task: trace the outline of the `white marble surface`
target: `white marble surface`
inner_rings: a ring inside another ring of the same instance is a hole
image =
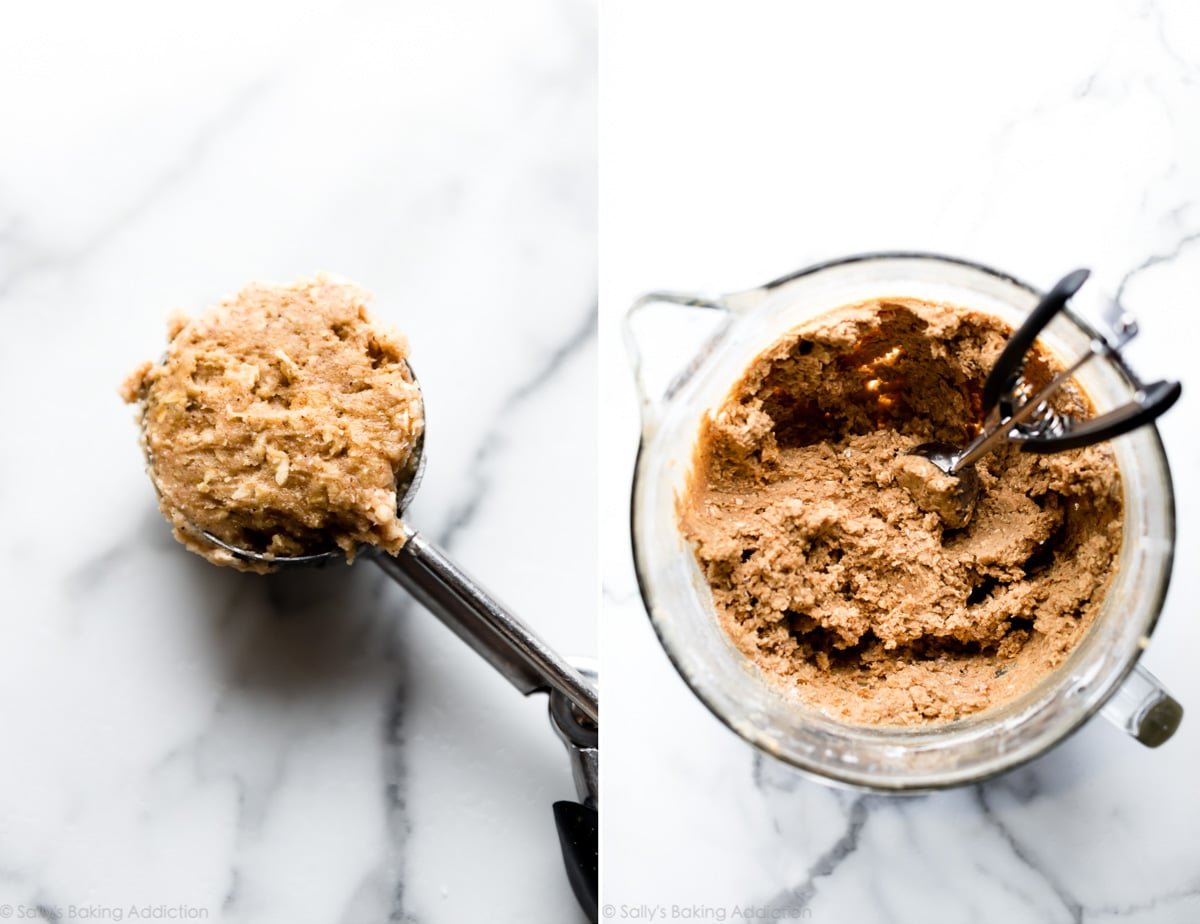
[[[525,700],[372,566],[262,579],[216,569],[178,547],[157,515],[137,447],[135,425],[115,388],[133,364],[160,353],[171,308],[198,309],[254,278],[286,280],[324,268],[357,279],[377,293],[377,313],[409,333],[429,412],[427,475],[411,518],[565,653],[596,653],[595,424],[595,6],[588,0],[453,1],[445,3],[29,3],[8,8],[0,34],[0,379],[6,397],[0,469],[0,916],[109,921],[132,905],[202,910],[207,920],[270,922],[560,922],[582,920],[564,877],[550,803],[574,794],[565,753],[547,723],[544,697]]]
[[[1200,440],[1196,439],[1200,276],[1200,7],[1185,0],[1167,2],[738,4],[606,3],[601,22],[601,289],[603,649],[606,670],[603,883],[613,920],[670,920],[672,903],[706,921],[739,906],[818,922],[1126,922],[1170,924],[1200,920],[1200,674],[1197,670],[1200,536]],[[1125,302],[1144,322],[1137,357],[1142,371],[1184,380],[1185,397],[1161,425],[1178,484],[1178,567],[1164,615],[1145,660],[1190,711],[1179,734],[1159,751],[1149,751],[1097,720],[1047,757],[985,786],[902,800],[825,789],[757,756],[692,698],[661,652],[637,597],[628,549],[627,500],[637,429],[635,402],[616,326],[635,295],[656,288],[735,292],[819,260],[872,249],[926,249],[974,258],[1045,286],[1076,265],[1089,265],[1111,281],[1126,277]]]

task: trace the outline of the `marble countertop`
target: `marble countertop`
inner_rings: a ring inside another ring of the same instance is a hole
[[[1200,919],[1200,808],[1195,771],[1200,764],[1200,628],[1195,605],[1200,590],[1200,442],[1196,434],[1200,319],[1200,11],[1186,0],[1088,3],[744,4],[722,8],[676,0],[655,4],[608,4],[601,21],[601,291],[603,646],[606,686],[603,863],[605,914],[614,920],[732,920],[734,906],[772,920],[839,922],[1186,922]],[[1042,759],[985,785],[920,797],[892,798],[827,789],[756,753],[716,721],[684,686],[656,642],[637,593],[629,555],[627,499],[638,430],[636,404],[617,323],[635,296],[650,290],[738,291],[826,258],[883,249],[927,250],[972,258],[1045,286],[1078,265],[1093,267],[1143,323],[1134,363],[1146,376],[1182,378],[1185,397],[1160,425],[1176,476],[1179,520],[1176,573],[1161,621],[1143,661],[1190,711],[1176,737],[1158,750],[1147,750],[1098,719]]]
[[[0,728],[0,917],[129,921],[129,906],[187,910],[175,918],[264,922],[582,921],[565,878],[550,803],[575,796],[565,752],[549,727],[544,696],[524,700],[437,621],[369,565],[265,578],[216,569],[177,546],[158,514],[139,454],[133,413],[118,400],[117,384],[134,365],[161,352],[171,309],[197,310],[255,278],[284,281],[325,269],[360,281],[376,294],[376,314],[408,332],[428,407],[427,472],[411,519],[566,654],[596,654],[595,7],[589,0],[522,0],[501,5],[458,0],[440,4],[215,3],[188,9],[148,2],[29,4],[8,11],[0,38],[0,304],[0,385],[8,395],[0,453]]]

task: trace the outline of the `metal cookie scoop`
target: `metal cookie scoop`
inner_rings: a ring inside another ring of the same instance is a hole
[[[1138,387],[1133,400],[1118,409],[1081,421],[1056,412],[1048,402],[1079,369],[1096,356],[1114,356],[1137,332],[1137,323],[1114,302],[1106,306],[1104,318],[1108,330],[1095,332],[1088,351],[1034,394],[1021,376],[1026,356],[1041,332],[1085,283],[1090,271],[1081,268],[1060,280],[1034,309],[1022,325],[1013,333],[985,382],[981,405],[987,414],[982,432],[961,451],[943,442],[927,442],[916,447],[899,460],[898,480],[912,495],[922,509],[938,513],[947,527],[955,530],[968,525],[978,500],[980,481],[972,465],[985,455],[1005,442],[1019,443],[1022,452],[1051,453],[1078,448],[1113,438],[1154,420],[1173,405],[1182,392],[1179,382],[1160,381]]]
[[[595,905],[596,885],[595,847],[591,847],[591,864],[587,865],[588,844],[594,842],[598,792],[595,783],[598,755],[596,731],[599,719],[596,669],[589,661],[584,667],[591,680],[552,648],[529,627],[447,557],[443,551],[405,524],[405,544],[394,556],[369,545],[360,548],[356,557],[376,563],[525,695],[544,691],[551,695],[551,723],[568,751],[582,804],[567,812],[567,803],[556,803],[555,810],[571,883],[586,910]],[[242,560],[276,567],[313,566],[342,559],[345,553],[339,548],[296,556],[279,556],[231,545],[193,524],[193,534]],[[396,482],[397,511],[403,512],[413,500],[424,469],[424,437],[422,432]],[[152,456],[147,453],[151,479],[156,484]],[[581,776],[583,767],[590,767],[590,777]],[[592,842],[578,832],[591,831]],[[568,835],[573,845],[568,852]],[[420,388],[414,373],[413,382]]]
[[[394,556],[369,546],[361,547],[356,557],[371,560],[411,593],[523,693],[558,691],[593,721],[598,721],[598,695],[581,673],[546,644],[534,631],[496,600],[446,556],[439,548],[405,525],[406,544]],[[341,559],[344,553],[338,548],[296,556],[280,556],[231,545],[197,526],[194,534],[241,560],[278,567],[310,566]],[[414,497],[424,471],[424,434],[415,443],[407,465],[396,477],[397,510],[404,512]]]
[[[955,529],[965,527],[973,514],[980,490],[979,476],[973,467],[964,467],[958,463],[959,451],[946,443],[936,441],[920,444],[899,460],[897,479],[912,495],[922,510],[937,513],[948,528]]]

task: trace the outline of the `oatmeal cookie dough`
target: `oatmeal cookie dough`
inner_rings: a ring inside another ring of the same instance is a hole
[[[121,388],[126,401],[140,404],[144,446],[162,510],[180,542],[214,563],[261,571],[270,569],[244,563],[196,534],[201,529],[234,546],[277,555],[299,555],[339,547],[351,559],[358,544],[371,543],[393,552],[405,541],[394,496],[397,476],[410,461],[423,429],[422,399],[407,362],[408,348],[404,337],[374,322],[367,313],[368,294],[359,286],[324,275],[285,286],[256,283],[193,319],[177,318],[169,322],[167,355],[159,364],[144,363]]]
[[[1122,497],[1115,457],[1106,444],[1044,457],[1002,447],[977,464],[982,491],[973,518],[964,530],[947,530],[936,512],[921,511],[901,482],[911,464],[903,453],[928,439],[962,444],[979,431],[982,383],[1011,330],[999,319],[945,305],[898,299],[849,306],[809,322],[760,355],[703,425],[688,489],[678,500],[679,521],[710,584],[720,621],[738,648],[787,690],[835,719],[861,724],[912,725],[950,720],[1003,703],[1029,689],[1063,660],[1094,620],[1113,572],[1122,539]],[[1035,350],[1026,366],[1026,378],[1039,387],[1059,368],[1051,357]],[[1057,401],[1060,410],[1086,414],[1089,399],[1071,383]]]

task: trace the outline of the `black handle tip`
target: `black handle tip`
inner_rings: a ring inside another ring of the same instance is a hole
[[[567,876],[576,897],[590,922],[597,924],[598,916],[598,814],[596,810],[575,802],[561,801],[554,803],[553,809]]]
[[[1080,268],[1070,273],[1061,279],[1058,284],[1054,287],[1054,291],[1063,298],[1070,298],[1080,289],[1090,276],[1090,270],[1085,268]]]

